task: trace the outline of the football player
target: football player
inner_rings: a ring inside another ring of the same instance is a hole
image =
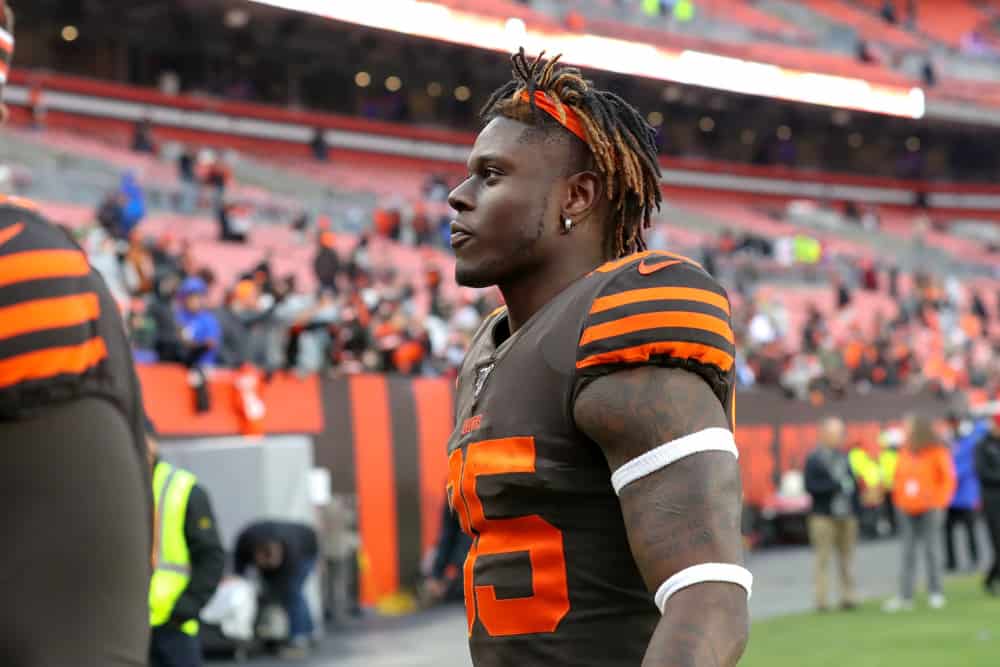
[[[60,665],[145,666],[149,639],[148,585],[151,571],[152,504],[143,428],[141,396],[124,327],[113,299],[81,249],[26,201],[0,197],[0,483],[5,505],[0,515],[0,576],[3,603],[0,607],[0,664],[27,667]],[[0,95],[14,50],[13,12],[0,0]]]
[[[725,667],[737,664],[748,638],[748,598],[753,578],[744,567],[740,529],[741,487],[734,436],[734,343],[727,293],[696,262],[670,253],[645,251],[642,233],[661,199],[655,133],[634,108],[613,93],[596,89],[576,69],[557,65],[558,58],[529,60],[522,50],[513,56],[513,80],[496,91],[483,109],[484,125],[468,158],[468,176],[450,195],[457,282],[470,287],[499,286],[506,305],[487,318],[475,335],[460,372],[457,393],[457,425],[449,443],[449,499],[474,542],[463,571],[471,653],[475,666],[570,665],[577,667]]]

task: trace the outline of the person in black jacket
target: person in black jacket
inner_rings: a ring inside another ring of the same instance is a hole
[[[828,610],[828,569],[835,550],[838,558],[841,590],[841,607],[852,610],[856,604],[854,586],[853,563],[858,530],[858,517],[860,506],[857,483],[852,472],[847,453],[844,451],[845,427],[842,419],[830,418],[823,422],[820,433],[820,444],[808,457],[805,468],[805,488],[812,498],[812,510],[808,522],[810,540],[816,553],[815,570],[816,605],[819,612]]]
[[[195,483],[190,492],[184,518],[184,538],[189,552],[190,576],[187,586],[175,602],[168,623],[153,628],[150,649],[150,667],[198,667],[202,664],[200,646],[197,635],[193,636],[184,633],[181,628],[189,621],[198,619],[202,609],[212,598],[222,577],[225,564],[225,552],[220,539],[209,495],[201,484]],[[148,448],[153,470],[159,465],[158,444],[153,426],[147,416],[146,423]]]
[[[448,503],[444,501],[440,536],[436,549],[435,557],[429,577],[426,583],[426,592],[430,602],[460,602],[464,600],[464,592],[462,572],[463,565],[472,543],[471,539],[461,529],[457,514],[452,511]],[[449,572],[450,566],[454,567],[457,575]]]
[[[975,454],[975,468],[980,481],[982,502],[993,550],[993,562],[984,582],[985,589],[992,595],[1000,595],[1000,413],[992,417],[991,428],[976,445]]]
[[[236,574],[242,576],[250,566],[254,566],[269,589],[278,596],[288,616],[290,631],[288,656],[295,654],[303,655],[307,652],[314,629],[313,622],[304,594],[304,587],[307,579],[315,567],[319,553],[317,534],[312,527],[299,523],[280,521],[261,521],[250,524],[238,536],[236,548],[234,568]]]

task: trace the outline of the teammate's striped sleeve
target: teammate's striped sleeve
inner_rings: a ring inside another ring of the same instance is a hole
[[[724,405],[728,406],[735,351],[735,340],[731,325],[730,303],[724,289],[700,267],[686,259],[658,253],[649,253],[640,261],[632,261],[616,266],[598,297],[592,302],[581,333],[577,353],[576,369],[578,377],[591,378],[627,367],[647,364],[680,367],[696,372],[707,380]]]
[[[42,219],[39,214],[19,201],[0,198],[0,390],[22,384],[65,376],[79,376],[94,368],[108,355],[105,342],[98,332],[97,322],[101,314],[101,303],[90,277],[91,269],[84,253],[59,230]]]

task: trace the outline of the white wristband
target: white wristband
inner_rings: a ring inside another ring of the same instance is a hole
[[[746,568],[735,564],[713,563],[704,563],[689,567],[673,575],[658,588],[653,599],[662,614],[670,597],[680,590],[699,583],[712,582],[730,583],[738,585],[745,589],[749,600],[752,592],[753,575]]]
[[[635,481],[690,455],[707,451],[722,451],[731,453],[738,458],[738,452],[732,432],[725,428],[712,427],[679,438],[661,445],[624,464],[613,473],[611,479],[616,494],[620,494],[621,489],[630,483]]]

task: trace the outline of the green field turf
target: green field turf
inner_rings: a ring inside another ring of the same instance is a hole
[[[918,597],[915,611],[888,615],[880,610],[881,601],[874,601],[853,612],[810,613],[766,620],[753,624],[749,647],[739,667],[1000,667],[1000,598],[989,598],[981,590],[978,577],[949,581],[946,590],[948,605],[943,609],[935,611],[928,608],[924,597]]]

